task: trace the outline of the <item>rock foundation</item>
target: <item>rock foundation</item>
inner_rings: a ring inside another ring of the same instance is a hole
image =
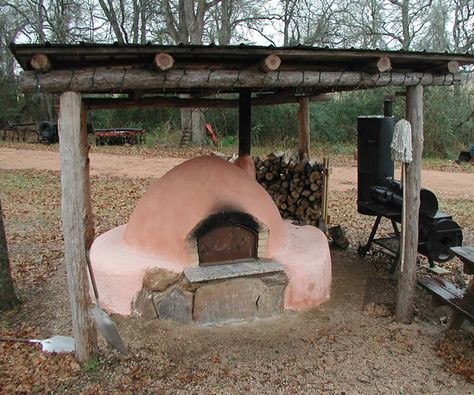
[[[163,269],[155,269],[147,271],[143,281],[143,287],[137,294],[132,303],[132,310],[135,314],[147,319],[157,318],[182,323],[194,323],[202,325],[207,325],[246,321],[274,316],[282,313],[284,309],[284,297],[288,279],[281,265],[275,262],[266,260],[214,266],[212,273],[209,277],[208,268],[203,268],[203,273],[195,273],[202,268],[194,266],[188,273],[177,274]]]

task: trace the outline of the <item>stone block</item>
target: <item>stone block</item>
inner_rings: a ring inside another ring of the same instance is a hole
[[[271,286],[284,285],[286,288],[286,284],[287,286],[289,280],[285,272],[277,272],[279,273],[270,274],[260,277],[260,278],[266,285]]]
[[[194,293],[202,284],[203,283],[196,282],[198,283],[193,283],[189,281],[186,277],[187,276],[182,276],[178,284],[184,290]]]
[[[179,280],[180,274],[165,269],[159,268],[154,268],[146,271],[143,280],[143,287],[151,291],[157,291],[161,292],[164,291]]]
[[[184,269],[184,276],[190,283],[205,282],[205,281],[218,280],[242,277],[264,274],[282,272],[284,271],[284,266],[280,263],[275,261],[263,259],[259,259],[257,260],[253,260],[241,262],[217,265],[191,267]]]
[[[204,324],[214,324],[236,321],[248,321],[257,318],[269,317],[276,314],[280,314],[283,310],[284,293],[286,284],[270,285],[265,284],[262,278],[247,277],[217,282],[211,282],[202,286],[196,291],[194,301],[193,318],[197,323]]]
[[[257,302],[257,311],[256,316],[260,318],[269,317],[274,315],[281,314],[284,310],[284,296],[286,284],[281,284],[277,285],[271,286],[266,286],[260,297]]]
[[[163,293],[157,294],[153,297],[154,304],[159,318],[165,320],[170,320],[182,323],[192,322],[193,293],[182,290],[179,286],[175,285]]]
[[[140,316],[146,319],[150,319],[157,318],[157,315],[153,301],[153,293],[146,289],[142,288],[135,296],[132,302],[132,313],[136,315]]]

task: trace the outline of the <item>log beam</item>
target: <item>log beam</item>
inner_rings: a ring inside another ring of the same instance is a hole
[[[242,89],[239,94],[239,156],[246,155],[250,155],[251,149],[251,91],[248,89]]]
[[[437,74],[417,72],[399,73],[390,72],[374,74],[350,71],[343,72],[307,71],[280,71],[265,73],[260,73],[250,70],[211,70],[207,69],[195,70],[172,69],[164,73],[157,73],[153,70],[135,69],[89,70],[53,70],[47,73],[41,74],[31,71],[26,71],[22,74],[21,85],[22,92],[33,93],[39,89],[44,93],[59,93],[70,91],[94,93],[107,92],[126,92],[136,90],[158,91],[183,90],[190,92],[209,88],[238,90],[244,88],[292,89],[304,87],[306,89],[330,88],[344,90],[391,86],[440,85],[453,85],[460,84],[461,80],[459,74]]]
[[[191,98],[169,97],[158,96],[134,100],[133,98],[96,98],[82,99],[87,110],[96,110],[126,108],[222,108],[238,108],[240,101],[237,99],[201,99]],[[261,106],[292,103],[296,103],[300,101],[301,97],[290,95],[278,95],[268,95],[252,98],[251,103],[252,106]],[[329,101],[331,96],[324,94],[310,97],[310,101]]]
[[[384,73],[389,72],[392,68],[391,61],[389,57],[390,56],[385,55],[378,58],[372,63],[367,63],[367,65],[363,67],[364,71],[371,74],[376,73]]]
[[[300,99],[299,104],[298,116],[299,122],[299,160],[307,159],[309,160],[310,133],[310,99],[307,97]]]
[[[168,70],[172,68],[174,64],[174,58],[170,55],[166,53],[162,52],[155,55],[153,64],[155,68],[155,69],[159,70],[164,71]]]
[[[459,62],[455,61],[449,61],[446,66],[446,70],[450,73],[452,73],[454,74],[459,72],[460,66]]]
[[[46,72],[50,70],[51,68],[51,64],[49,59],[48,56],[42,53],[36,53],[31,59],[30,64],[33,69],[40,72]]]
[[[401,269],[398,284],[398,290],[395,316],[396,322],[411,323],[413,319],[413,311],[414,297],[416,285],[416,278],[419,225],[420,192],[421,182],[421,164],[423,145],[423,86],[415,86],[407,88],[406,97],[406,108],[407,120],[411,123],[412,136],[413,162],[407,165],[406,180],[406,220],[404,258],[404,264]]]
[[[85,111],[81,110],[81,95],[74,92],[64,92],[60,98],[60,114],[58,123],[60,139],[61,178],[62,199],[61,210],[64,239],[64,250],[68,281],[69,295],[72,313],[72,320],[76,359],[83,364],[97,356],[97,335],[90,311],[92,306],[89,289],[89,276],[87,271],[86,250],[91,242],[91,229],[89,173],[87,130],[84,124],[85,118]]]
[[[270,55],[269,55],[259,63],[258,68],[261,71],[265,73],[278,70],[281,64],[281,59],[278,55],[272,54]]]
[[[392,67],[391,64],[390,58],[387,56],[383,56],[379,58],[376,64],[376,69],[377,67],[378,72],[383,73],[381,72],[386,72],[390,71]]]

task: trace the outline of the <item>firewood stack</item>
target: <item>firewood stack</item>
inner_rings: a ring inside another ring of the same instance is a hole
[[[269,193],[278,207],[283,218],[292,219],[305,224],[317,226],[322,212],[323,180],[323,165],[306,160],[298,161],[298,157],[290,151],[270,153],[265,159],[256,158],[256,164],[257,180]]]

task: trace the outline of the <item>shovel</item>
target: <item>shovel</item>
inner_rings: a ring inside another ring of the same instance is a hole
[[[128,351],[123,342],[116,325],[112,319],[100,308],[98,292],[88,252],[86,252],[86,259],[89,273],[91,280],[95,298],[96,300],[96,305],[92,309],[92,314],[99,331],[109,345],[110,345],[117,349],[120,353],[124,355],[128,355]]]
[[[58,335],[43,340],[35,339],[8,338],[0,338],[0,341],[5,342],[19,342],[35,344],[41,344],[42,350],[51,353],[63,353],[72,352],[75,350],[74,339],[71,337],[67,337]]]

